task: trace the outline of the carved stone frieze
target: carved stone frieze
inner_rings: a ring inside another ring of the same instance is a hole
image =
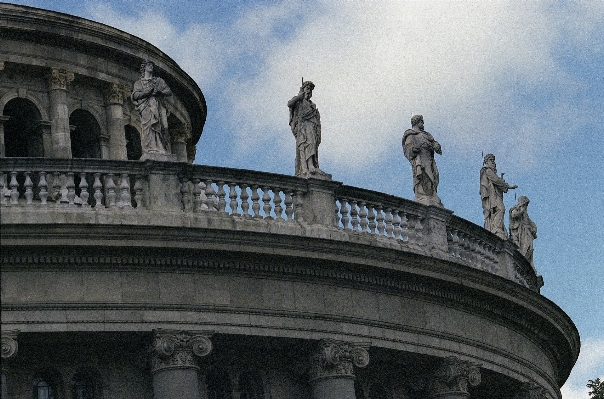
[[[456,357],[448,357],[443,360],[436,370],[432,378],[431,393],[431,398],[440,398],[469,397],[468,385],[475,386],[479,385],[481,381],[480,366],[481,365],[467,361],[463,361]]]
[[[105,87],[103,92],[105,104],[107,105],[116,104],[123,105],[124,97],[128,90],[128,88],[124,85],[116,83],[108,83]]]
[[[18,343],[17,339],[18,331],[2,331],[1,336],[1,359],[7,359],[11,358],[15,356],[18,350]]]
[[[49,78],[49,86],[50,90],[66,90],[68,83],[74,80],[74,73],[70,71],[63,69],[56,68],[52,68]]]
[[[198,369],[197,361],[197,357],[202,357],[208,355],[212,349],[212,344],[210,338],[211,334],[197,332],[166,330],[154,330],[154,341],[151,349],[152,355],[151,359],[152,371],[154,373],[165,369],[184,368],[193,368]]]
[[[545,389],[539,385],[533,382],[524,382],[520,387],[514,398],[515,399],[545,399],[547,398]]]
[[[333,340],[322,340],[316,353],[313,355],[311,369],[311,381],[316,379],[340,377],[341,378],[354,378],[354,366],[362,368],[366,367],[369,362],[369,355],[367,351],[368,344],[355,344]]]

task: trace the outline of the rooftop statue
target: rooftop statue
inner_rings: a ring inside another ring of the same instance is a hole
[[[442,154],[441,145],[434,139],[432,135],[424,130],[424,121],[422,115],[416,115],[411,118],[412,128],[405,131],[402,141],[403,150],[412,167],[415,201],[428,205],[443,207],[443,204],[437,194],[437,189],[439,181],[439,174],[434,157],[434,153]]]
[[[310,100],[312,96],[312,91],[315,86],[312,81],[303,81],[298,95],[292,98],[288,103],[290,114],[289,122],[292,132],[296,139],[296,154],[295,175],[304,178],[312,177],[326,179],[331,179],[331,175],[327,174],[319,169],[318,154],[318,147],[321,141],[321,131],[320,114],[315,104]]]
[[[495,156],[492,154],[488,154],[484,157],[483,166],[480,171],[480,194],[482,202],[485,229],[495,234],[502,239],[507,239],[508,235],[504,223],[505,207],[503,201],[503,193],[505,193],[510,189],[515,189],[518,185],[510,185],[503,179],[504,173],[498,176],[495,161]]]
[[[131,98],[140,114],[142,127],[141,138],[142,155],[141,160],[147,159],[162,160],[174,160],[175,157],[171,154],[170,138],[168,133],[167,110],[164,102],[166,97],[172,96],[171,90],[162,78],[154,76],[154,63],[151,61],[144,61],[141,65],[141,78],[135,82]]]
[[[528,215],[527,208],[530,201],[526,196],[520,196],[518,199],[518,203],[510,209],[509,213],[510,221],[510,237],[513,243],[517,245],[520,251],[533,266],[533,240],[537,238],[537,228],[535,224]]]

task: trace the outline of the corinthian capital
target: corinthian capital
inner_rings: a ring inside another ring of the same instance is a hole
[[[74,80],[74,73],[70,71],[64,69],[52,68],[49,78],[49,84],[50,90],[54,90],[58,89],[65,90],[67,89],[67,84]]]
[[[546,399],[546,392],[544,388],[537,384],[533,382],[524,382],[520,387],[517,393],[514,398],[517,399]]]
[[[124,97],[125,93],[129,90],[123,85],[116,83],[108,83],[103,90],[105,105],[118,104],[123,105]]]
[[[154,341],[151,349],[152,355],[152,372],[155,372],[166,369],[181,368],[198,368],[197,361],[197,357],[202,357],[208,355],[212,349],[212,344],[210,340],[211,334],[207,333],[185,331],[163,330],[154,330]]]
[[[456,357],[449,357],[444,359],[436,370],[433,376],[432,387],[432,398],[436,398],[445,397],[449,398],[454,397],[469,397],[468,385],[475,386],[479,385],[481,381],[480,366],[479,364],[463,361]]]
[[[15,356],[18,350],[18,344],[17,339],[18,331],[1,331],[1,359],[7,359],[11,358]]]
[[[311,370],[311,380],[335,377],[354,378],[354,366],[362,368],[366,367],[369,362],[369,355],[367,351],[369,344],[355,344],[333,340],[323,340],[319,342],[319,347],[313,356]]]

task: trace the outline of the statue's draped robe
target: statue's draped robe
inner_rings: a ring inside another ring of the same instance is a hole
[[[299,99],[295,97],[287,103],[290,109],[290,126],[295,137],[297,146],[295,172],[296,176],[303,176],[309,173],[307,165],[311,165],[317,170],[319,170],[318,155],[318,147],[321,141],[321,132],[320,115],[318,110],[313,102],[305,98]]]
[[[157,77],[153,77],[149,79],[139,79],[134,85],[132,96],[132,100],[140,114],[142,127],[141,138],[141,146],[144,153],[156,152],[162,154],[170,154],[170,139],[168,133],[167,111],[164,102],[164,97],[172,95],[171,91],[163,79]],[[157,94],[145,97],[145,93],[149,90],[150,87],[155,87]]]
[[[428,132],[409,129],[404,134],[402,142],[404,154],[411,164],[412,168],[414,188],[414,192],[416,196],[416,200],[420,200],[424,197],[433,197],[437,198],[437,189],[439,182],[439,174],[434,157],[434,149],[435,141],[432,135]]]
[[[537,228],[535,224],[528,215],[526,208],[522,209],[519,205],[516,205],[511,208],[509,213],[510,219],[510,235],[513,242],[518,246],[519,250],[526,258],[533,266],[533,241],[537,236]]]
[[[503,201],[503,193],[507,193],[509,186],[505,180],[497,175],[496,169],[485,166],[480,170],[480,194],[482,201],[483,212],[486,229],[503,239],[507,239],[507,234],[504,222],[505,207]]]

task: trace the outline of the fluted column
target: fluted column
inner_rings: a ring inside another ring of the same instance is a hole
[[[109,138],[109,159],[122,160],[127,160],[125,132],[123,120],[123,109],[124,93],[127,91],[125,87],[116,83],[109,83],[105,88],[104,94],[107,124],[107,131]]]
[[[62,69],[52,68],[49,80],[49,92],[50,108],[51,132],[53,148],[53,152],[52,156],[55,158],[72,158],[71,148],[69,118],[67,102],[67,84],[74,80],[74,73]]]
[[[201,399],[200,395],[198,374],[199,368],[196,358],[208,355],[212,349],[212,345],[209,334],[197,332],[166,330],[155,330],[152,351],[152,366],[154,399]]]
[[[1,331],[1,361],[2,359],[1,368],[1,399],[9,399],[9,388],[10,380],[9,382],[10,368],[10,360],[16,356],[18,349],[18,343],[17,339],[18,331]]]
[[[475,386],[479,385],[481,381],[480,365],[466,361],[462,361],[456,357],[449,357],[442,360],[432,377],[430,397],[434,399],[465,399],[470,396],[469,392],[468,385]]]
[[[355,392],[354,383],[355,377],[354,370],[354,366],[364,368],[369,362],[369,355],[366,349],[369,345],[360,344],[354,344],[340,341],[330,340],[322,340],[312,359],[311,372],[312,399],[355,399]]]

